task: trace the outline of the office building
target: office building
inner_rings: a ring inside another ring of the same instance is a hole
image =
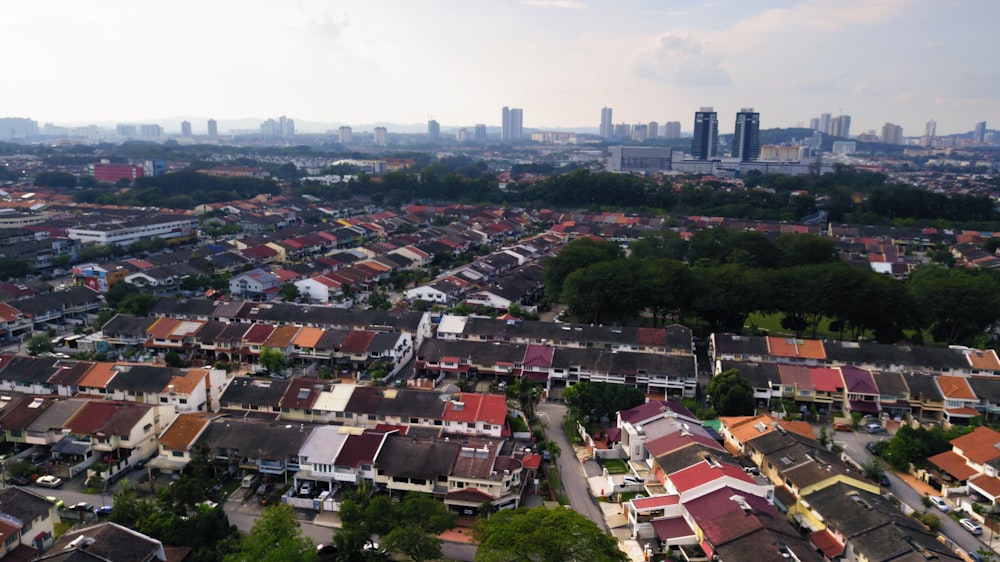
[[[374,130],[374,144],[378,146],[386,146],[388,143],[388,133],[386,127],[376,127]]]
[[[10,140],[13,139],[22,139],[38,136],[38,125],[36,121],[26,118],[7,117],[5,118],[0,118],[0,139]]]
[[[811,118],[810,121],[809,128],[815,131],[820,131],[820,122],[819,118]]]
[[[427,127],[428,135],[429,140],[434,141],[439,140],[440,134],[440,126],[437,121],[432,119],[428,121]]]
[[[138,130],[139,137],[145,139],[159,139],[162,134],[162,126],[155,124],[142,124],[144,125],[139,125]]]
[[[192,137],[192,126],[191,122],[185,120],[181,122],[181,136],[186,137]]]
[[[693,158],[700,160],[710,160],[716,158],[718,147],[718,129],[717,114],[712,107],[702,107],[699,111],[695,113],[695,118],[691,152]]]
[[[124,178],[130,182],[145,175],[145,171],[143,166],[128,164],[113,164],[105,160],[101,162],[92,164],[93,176],[97,182],[113,184]]]
[[[614,129],[612,118],[612,108],[608,107],[604,107],[601,112],[601,117],[599,133],[601,137],[608,138],[613,137]]]
[[[831,130],[832,122],[830,113],[822,113],[819,118],[819,129],[821,133],[828,134],[833,134]]]
[[[927,122],[925,126],[925,131],[924,135],[928,137],[936,137],[936,121],[932,119]]]
[[[647,128],[647,139],[656,139],[659,135],[659,127],[656,121],[648,123]]]
[[[732,157],[736,158],[743,162],[747,162],[759,159],[760,155],[760,122],[759,113],[750,108],[743,108],[737,113],[732,148]]]
[[[641,123],[633,126],[632,129],[632,140],[639,141],[643,141],[648,139],[648,129],[646,125]]]
[[[672,159],[672,149],[659,147],[610,146],[607,169],[612,172],[639,173],[651,173],[670,170]]]
[[[344,145],[352,143],[352,128],[348,126],[341,126],[338,130],[338,142]]]
[[[217,121],[213,119],[209,119],[207,122],[207,133],[210,138],[216,138],[218,135],[218,128]]]
[[[487,126],[484,124],[476,124],[474,128],[474,141],[478,143],[486,143],[488,138],[487,135]]]
[[[504,106],[502,112],[502,128],[501,141],[519,141],[522,137],[523,115],[523,110],[519,108],[511,108]]]
[[[887,144],[903,144],[903,132],[902,127],[888,122],[883,125],[880,141]]]
[[[455,138],[457,142],[465,142],[467,139],[468,132],[466,128],[462,127],[457,130]]]
[[[848,115],[840,115],[832,120],[830,123],[829,129],[826,133],[834,137],[849,138],[850,134],[850,129],[851,117]]]
[[[681,138],[681,123],[676,121],[669,121],[665,123],[665,138],[670,139],[676,139]]]
[[[978,143],[984,143],[986,139],[986,121],[976,123],[973,133],[973,140]]]
[[[631,138],[632,131],[632,127],[628,124],[622,123],[614,126],[614,130],[613,135],[616,138]]]

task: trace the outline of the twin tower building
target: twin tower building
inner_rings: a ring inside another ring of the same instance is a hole
[[[761,149],[760,136],[760,115],[751,108],[743,108],[736,115],[734,135],[731,148],[731,156],[743,162],[753,161],[759,158]],[[712,107],[702,107],[695,115],[691,152],[693,158],[699,160],[712,160],[718,157],[718,121],[717,114]]]

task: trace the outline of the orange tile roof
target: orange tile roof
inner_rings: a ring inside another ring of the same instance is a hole
[[[977,473],[977,471],[968,465],[963,457],[953,451],[947,451],[928,458],[927,460],[959,481],[964,481]]]
[[[739,443],[744,443],[758,436],[763,435],[774,431],[772,424],[775,420],[766,414],[755,416],[727,417],[720,417],[722,423]]]
[[[993,498],[1000,497],[1000,479],[983,475],[970,480],[970,482]]]
[[[294,338],[292,342],[295,345],[304,348],[313,348],[325,333],[325,330],[313,327],[303,327]]]
[[[200,384],[203,384],[208,374],[208,370],[204,369],[191,369],[182,375],[172,377],[169,384],[173,386],[176,392],[183,394],[190,394],[195,391]]]
[[[824,359],[827,357],[821,340],[808,340],[800,339],[769,336],[766,338],[770,355],[782,357],[792,357],[812,359]]]
[[[954,376],[939,376],[936,380],[943,395],[946,399],[973,400],[977,399],[971,388],[965,378]]]
[[[146,332],[150,337],[157,339],[167,339],[172,333],[181,323],[181,321],[177,319],[164,317],[160,318],[149,327]]]
[[[85,374],[78,384],[79,387],[100,388],[105,388],[107,384],[117,373],[113,368],[114,364],[105,362],[98,362]]]
[[[208,424],[213,415],[204,413],[183,413],[178,415],[174,422],[169,427],[159,438],[159,442],[162,448],[172,451],[180,451],[187,450],[194,442]]]
[[[997,448],[1000,443],[1000,433],[988,427],[982,426],[967,434],[950,441],[954,450],[975,463],[982,464],[994,459],[1000,458],[1000,449]]]
[[[977,350],[973,349],[965,352],[970,364],[973,369],[990,370],[1000,370],[1000,360],[997,355],[995,350],[990,349],[984,350]]]
[[[295,338],[301,328],[298,326],[289,325],[277,327],[263,343],[265,347],[287,348]]]

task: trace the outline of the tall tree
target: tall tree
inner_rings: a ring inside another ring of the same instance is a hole
[[[564,280],[572,273],[599,262],[615,260],[622,257],[622,250],[612,242],[598,241],[588,237],[583,237],[575,240],[564,246],[558,255],[547,260],[545,264],[543,273],[546,292],[552,300],[557,300],[562,292]]]
[[[606,534],[594,523],[578,512],[569,509],[522,508],[515,510],[505,510],[476,522],[475,532],[479,545],[475,558],[476,562],[518,562],[528,560],[539,562],[624,562],[628,559],[617,545],[617,540]]]
[[[1000,320],[1000,287],[997,282],[989,273],[956,268],[948,268],[936,265],[923,265],[912,272],[907,283],[910,293],[913,297],[917,308],[921,313],[935,340],[950,343],[960,342],[981,333],[990,325]]]
[[[317,558],[316,552],[311,540],[301,535],[301,528],[291,507],[285,504],[276,504],[266,508],[249,533],[241,539],[237,551],[225,557],[225,562],[314,562]]]
[[[753,387],[740,374],[736,369],[731,369],[713,377],[705,390],[710,398],[711,403],[718,414],[722,416],[730,416],[753,415],[754,409]]]

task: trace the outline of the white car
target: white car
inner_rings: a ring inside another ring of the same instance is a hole
[[[63,484],[63,480],[57,477],[49,475],[45,475],[38,478],[35,482],[36,485],[42,487],[57,488]]]
[[[943,498],[938,496],[929,496],[931,503],[941,511],[946,513],[950,511],[950,508]]]
[[[963,518],[959,520],[959,524],[973,535],[982,535],[982,529],[980,525],[971,519],[967,518]]]

